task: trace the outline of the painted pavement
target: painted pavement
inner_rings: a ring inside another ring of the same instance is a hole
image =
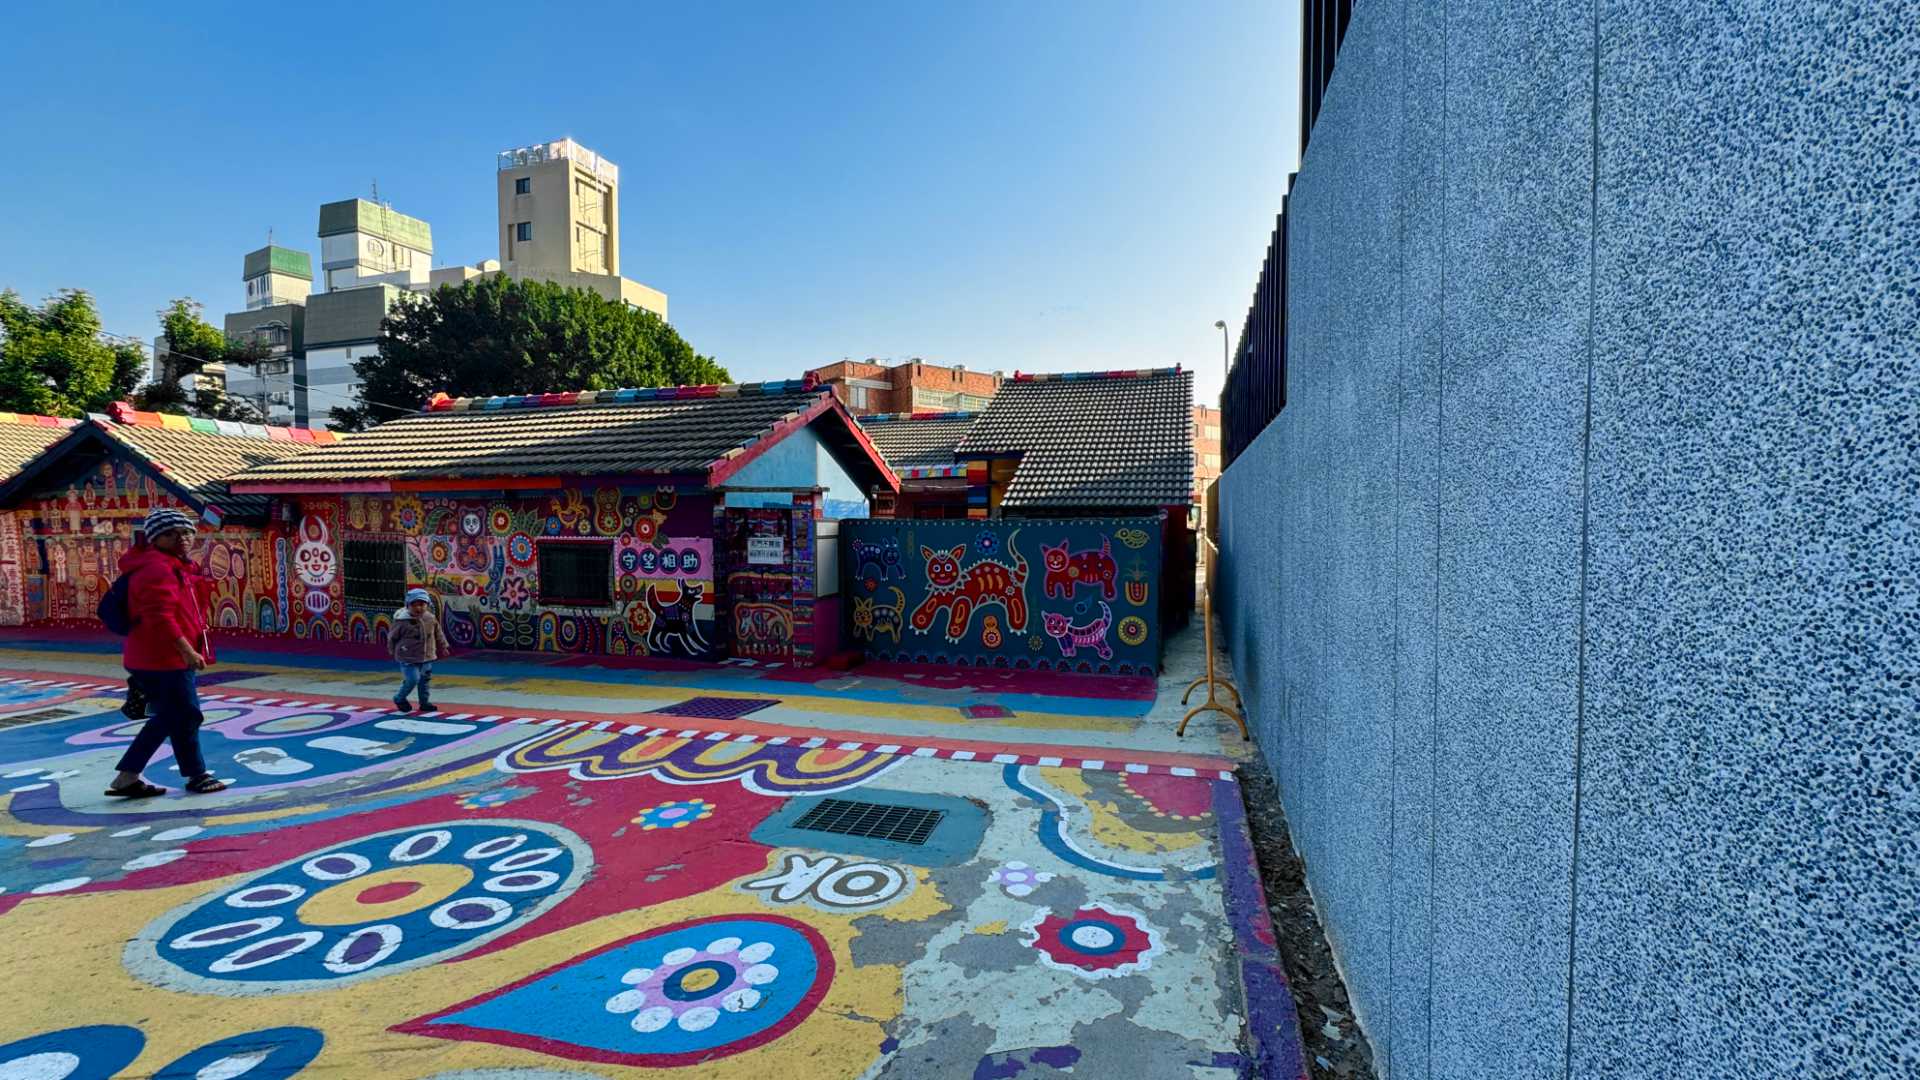
[[[687,729],[456,713],[404,717],[346,702],[222,697],[208,702],[208,760],[237,786],[215,797],[183,796],[163,757],[148,775],[177,789],[166,798],[128,804],[100,794],[131,731],[113,692],[52,677],[0,681],[0,952],[12,979],[0,1006],[0,1077],[372,1075],[439,1078],[636,1076],[917,1078],[986,1076],[1219,1077],[1242,1075],[1268,1050],[1243,1031],[1246,958],[1271,946],[1230,779],[1194,768],[1130,769],[1029,755],[998,762],[812,739],[722,738]],[[829,798],[920,814],[920,842],[808,827]]]
[[[1023,746],[1072,745],[1123,758],[1122,751],[1239,757],[1249,752],[1236,731],[1216,733],[1199,724],[1183,739],[1173,733],[1186,709],[1175,707],[1200,661],[1199,634],[1189,629],[1168,642],[1167,669],[1160,679],[952,668],[872,662],[844,671],[745,661],[704,663],[465,652],[436,666],[435,691],[438,702],[501,712],[533,698],[556,710],[623,715],[658,710],[678,710],[697,697],[709,711],[694,720],[747,718],[759,726],[944,740],[973,738]],[[393,692],[393,664],[348,646],[332,648],[232,639],[217,642],[222,662],[210,675],[220,689],[251,694],[290,693],[383,700]],[[121,679],[117,640],[98,632],[78,633],[35,627],[0,634],[0,667]]]

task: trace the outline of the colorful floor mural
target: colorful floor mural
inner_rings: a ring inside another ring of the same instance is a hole
[[[1155,715],[1157,684],[1152,678],[1050,672],[1023,672],[870,662],[846,671],[768,663],[591,658],[460,652],[453,661],[435,666],[436,698],[479,706],[533,696],[564,710],[631,712],[680,708],[696,697],[711,711],[734,707],[757,723],[915,737],[981,737],[1003,742],[1064,744],[1113,750],[1138,749],[1174,754],[1240,755],[1247,752],[1236,736],[1231,746],[1211,737],[1181,739],[1175,735],[1179,712],[1169,721]],[[278,645],[237,639],[218,644],[222,663],[208,674],[222,686],[253,692],[299,687],[304,693],[382,698],[392,694],[392,664],[347,646]],[[0,668],[67,671],[118,677],[118,641],[99,633],[63,633],[35,626],[0,635]]]
[[[1028,755],[968,760],[936,747],[716,736],[698,722],[561,721],[459,712],[409,717],[338,700],[227,694],[207,702],[207,757],[235,787],[216,796],[185,796],[163,758],[148,773],[175,792],[140,803],[100,794],[133,727],[117,711],[121,698],[92,681],[0,672],[0,849],[0,954],[13,977],[0,1012],[0,1076],[561,1078],[630,1076],[919,1078],[984,1076],[1223,1077],[1247,1075],[1262,1049],[1246,1039],[1241,967],[1266,925],[1248,864],[1237,855],[1239,793],[1219,772]]]

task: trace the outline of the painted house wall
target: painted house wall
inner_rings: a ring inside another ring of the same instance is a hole
[[[1162,647],[1160,522],[1151,518],[958,520],[861,519],[841,523],[842,594],[850,640],[878,659],[1098,673],[1151,673],[1157,669]]]
[[[1920,609],[1920,328],[1914,298],[1911,88],[1920,78],[1920,45],[1905,4],[1481,5],[1384,0],[1357,5],[1289,207],[1287,405],[1221,480],[1222,606],[1234,659],[1318,906],[1386,1078],[1907,1077],[1920,1054],[1912,910],[1920,889],[1914,612]]]
[[[788,435],[727,480],[727,487],[752,487],[825,488],[825,496],[821,506],[822,516],[829,519],[863,516],[868,512],[868,501],[864,491],[812,428],[805,428]],[[730,491],[727,496],[728,505],[739,507],[771,507],[792,505],[792,496],[778,492]]]
[[[626,655],[715,656],[712,497],[702,491],[680,492],[669,487],[594,485],[534,496],[349,495],[298,499],[293,557],[293,634],[308,639],[380,642],[391,628],[392,608],[350,605],[346,597],[346,542],[360,540],[394,542],[404,551],[407,585],[434,592],[449,638],[459,647]],[[540,599],[539,548],[545,542],[583,540],[607,541],[608,604],[578,607],[543,604]]]
[[[716,512],[717,557],[724,585],[721,591],[722,623],[728,630],[729,656],[761,662],[809,664],[832,647],[832,633],[823,640],[820,630],[822,617],[837,617],[838,608],[830,599],[824,602],[817,596],[817,524],[811,504],[794,507],[727,507]],[[779,546],[777,557],[764,545],[775,540]]]
[[[131,546],[134,530],[151,509],[165,506],[185,509],[188,514],[198,516],[136,466],[123,461],[108,461],[63,488],[42,493],[0,516],[0,625],[44,623],[97,625],[95,613],[99,601],[118,574],[118,559]],[[209,618],[215,627],[276,633],[282,628],[279,588],[282,572],[272,533],[265,528],[229,525],[200,531],[194,557],[216,585]]]

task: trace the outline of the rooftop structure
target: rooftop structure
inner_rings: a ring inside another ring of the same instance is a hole
[[[570,138],[564,138],[503,151],[498,154],[497,169],[502,172],[558,161],[569,161],[584,171],[611,184],[617,184],[619,180],[619,167]]]
[[[243,279],[246,289],[246,309],[250,310],[290,303],[302,303],[311,292],[313,277],[310,256],[305,252],[270,244],[245,255],[243,262]]]
[[[433,244],[429,223],[376,202],[356,198],[321,205],[318,232],[321,242],[325,290],[330,291],[377,283],[407,287],[424,286],[432,266]]]

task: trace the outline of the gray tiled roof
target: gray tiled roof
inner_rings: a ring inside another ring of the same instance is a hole
[[[1001,503],[1003,509],[1091,508],[1113,506],[1153,507],[1186,504],[1192,499],[1192,373],[1170,369],[1154,371],[1017,377],[1005,383],[954,451],[960,459],[1018,455],[1020,462]]]
[[[10,479],[47,448],[71,434],[71,421],[64,421],[58,426],[41,424],[29,421],[0,422],[0,481]]]
[[[804,389],[798,381],[723,388],[724,394],[549,405],[528,402],[487,409],[481,401],[451,403],[453,407],[388,422],[335,444],[320,446],[296,459],[261,465],[239,479],[253,482],[320,482],[364,480],[576,476],[705,474],[716,461],[768,434],[775,425],[812,407],[831,391],[823,385]]]
[[[233,494],[226,485],[226,479],[252,466],[289,459],[316,449],[315,444],[255,437],[212,434],[159,427],[102,423],[98,426],[204,502],[216,506],[228,517],[260,518],[268,514],[270,497]]]
[[[970,413],[944,413],[917,419],[907,415],[891,414],[861,417],[862,428],[891,467],[897,470],[916,467],[955,464],[954,449],[971,427],[977,415]]]

